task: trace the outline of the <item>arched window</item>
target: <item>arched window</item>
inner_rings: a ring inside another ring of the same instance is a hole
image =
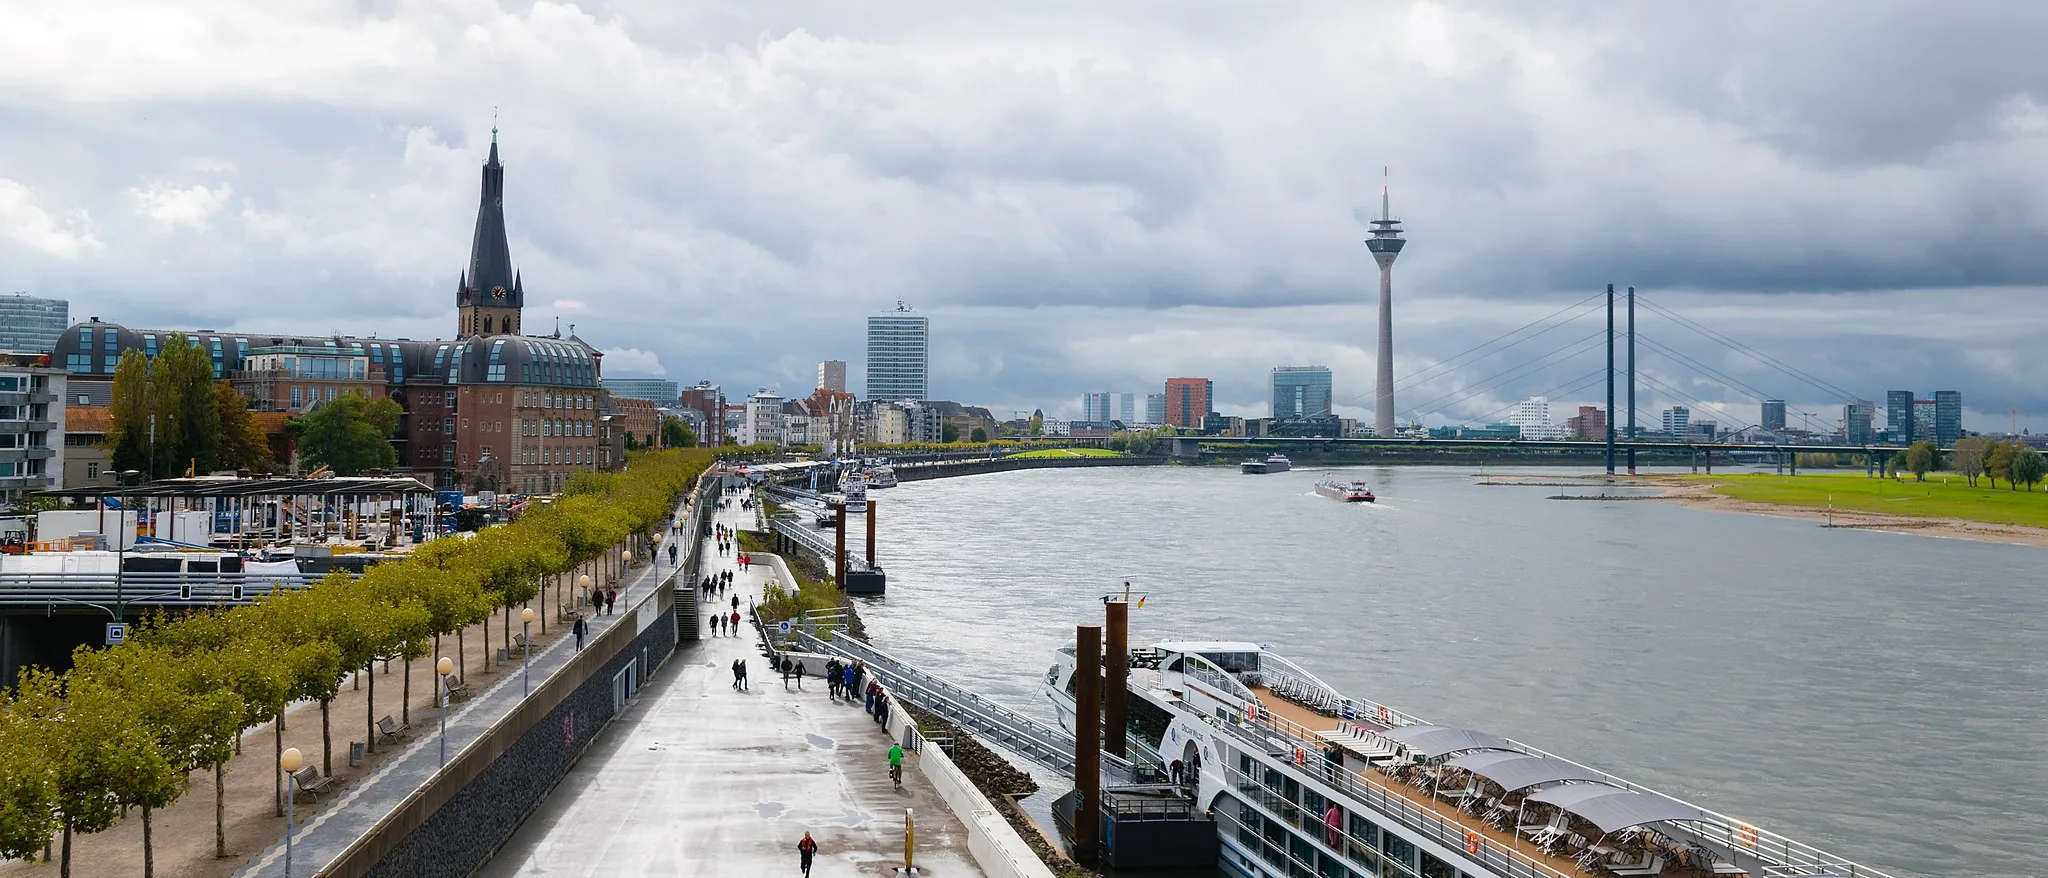
[[[493,335],[493,318],[486,316],[483,321],[483,335],[488,336]]]

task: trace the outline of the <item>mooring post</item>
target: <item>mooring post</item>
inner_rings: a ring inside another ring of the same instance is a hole
[[[1104,722],[1105,750],[1119,757],[1127,757],[1125,728],[1127,724],[1127,683],[1129,663],[1128,638],[1128,604],[1120,599],[1105,602],[1106,614],[1105,638]]]
[[[875,500],[870,499],[867,503],[866,524],[866,555],[869,568],[873,569],[876,564],[877,516],[876,508],[878,504]]]
[[[1100,844],[1101,812],[1100,792],[1102,649],[1100,625],[1078,625],[1076,629],[1076,674],[1075,759],[1074,780],[1077,796],[1074,833],[1074,858],[1083,863],[1096,862]]]

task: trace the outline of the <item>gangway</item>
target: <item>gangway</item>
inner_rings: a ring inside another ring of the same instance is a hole
[[[828,641],[799,630],[794,637],[802,650],[862,661],[894,695],[919,708],[937,714],[970,733],[1061,774],[1071,776],[1074,769],[1074,735],[999,704],[839,631]],[[1155,773],[1112,754],[1104,753],[1101,760],[1105,779],[1115,783],[1134,783],[1142,775]]]
[[[804,526],[801,521],[783,517],[769,519],[770,529],[788,538],[806,549],[815,553],[829,564],[837,552],[833,538],[812,528]],[[865,559],[850,551],[846,560],[848,570],[856,572],[864,572],[871,569]]]

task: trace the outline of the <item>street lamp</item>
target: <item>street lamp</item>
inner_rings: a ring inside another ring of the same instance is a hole
[[[655,557],[658,566],[660,544],[661,544],[664,534],[657,530],[651,534],[651,539]]]
[[[117,491],[121,508],[117,516],[117,531],[116,542],[117,554],[116,577],[116,600],[115,623],[125,625],[124,561],[125,557],[125,544],[134,536],[135,530],[127,524],[129,512],[125,491]],[[132,477],[140,475],[140,471],[132,470],[124,470],[116,473],[118,487],[125,488]]]
[[[530,658],[531,652],[530,625],[536,616],[532,608],[522,608],[521,614],[523,643],[522,651],[523,695],[530,695]]]
[[[576,583],[580,595],[585,602],[585,609],[588,609],[589,596],[592,580],[588,574],[579,574]]]
[[[279,768],[285,774],[287,791],[287,821],[285,832],[284,874],[289,878],[292,866],[292,839],[294,819],[296,790],[292,788],[291,776],[303,766],[302,753],[296,748],[287,748],[279,756]]]
[[[444,656],[438,659],[435,667],[438,673],[437,690],[440,708],[440,765],[445,768],[446,760],[446,723],[448,688],[446,678],[453,672],[455,663],[452,659]]]

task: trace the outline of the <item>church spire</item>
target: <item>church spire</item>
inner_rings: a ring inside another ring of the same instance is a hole
[[[458,305],[517,308],[524,304],[514,297],[517,290],[509,253],[503,206],[503,167],[499,161],[495,127],[489,156],[482,168],[480,198],[464,294]]]

